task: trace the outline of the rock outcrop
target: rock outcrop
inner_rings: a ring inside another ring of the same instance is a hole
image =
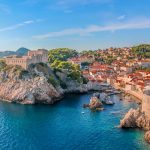
[[[64,94],[64,93],[77,92],[87,92],[87,88],[86,85],[70,79],[67,79],[67,77],[64,73],[58,74],[57,75],[52,71],[48,65],[40,63],[41,64],[31,65],[27,71],[24,70],[18,66],[7,66],[2,70],[0,72],[0,99],[3,100],[10,102],[25,104],[35,104],[37,103],[52,104],[56,101],[61,99]],[[65,80],[63,77],[61,81],[61,78],[62,74],[65,76]],[[64,86],[65,83],[65,89],[62,85],[62,81]]]
[[[103,110],[103,105],[99,100],[97,97],[93,97],[90,99],[90,103],[89,104],[85,104],[84,103],[83,108],[87,108],[87,107],[94,111],[98,111],[96,110],[100,111]]]
[[[99,101],[97,97],[92,97],[90,100],[89,108],[92,109],[102,108],[103,104]]]
[[[145,137],[145,140],[150,143],[150,118],[147,117],[144,112],[142,112],[140,108],[136,109],[130,109],[123,119],[120,122],[120,127],[123,128],[139,128],[147,131],[144,137]]]
[[[150,131],[147,131],[144,136],[144,138],[147,142],[148,143],[150,144]]]
[[[98,84],[89,82],[85,84],[83,80],[83,77],[81,76],[79,81],[70,77],[67,70],[52,70],[47,64],[41,63],[37,64],[33,64],[29,66],[28,70],[23,70],[21,67],[17,66],[8,66],[4,63],[1,63],[0,68],[0,99],[5,101],[24,104],[33,104],[40,103],[49,104],[53,104],[55,101],[60,100],[65,93],[84,93],[89,91],[90,90],[101,90],[102,86]]]
[[[120,122],[120,127],[125,128],[139,128],[144,130],[146,131],[148,132],[146,132],[144,137],[147,142],[150,143],[150,104],[149,106],[150,102],[150,94],[149,96],[150,92],[150,86],[147,86],[144,90],[142,97],[143,97],[141,105],[138,109],[130,109],[123,119]]]
[[[87,84],[83,84],[78,82],[79,81],[73,80],[70,78],[69,79],[66,72],[65,74],[65,70],[64,72],[56,72],[57,80],[58,78],[61,84],[60,85],[62,84],[65,85],[65,88],[62,90],[66,93],[83,93],[88,92],[89,88],[88,90]]]
[[[22,70],[20,67],[10,67],[12,68],[7,68],[4,70],[0,72],[0,99],[5,100],[11,102],[26,104],[31,104],[40,103],[51,104],[55,101],[59,99],[61,96],[61,92],[57,90],[56,89],[51,83],[49,83],[47,78],[44,74],[43,72],[39,72],[37,69],[37,67],[30,68],[30,71],[31,72]]]
[[[136,128],[137,126],[137,121],[140,116],[140,110],[139,109],[135,110],[136,109],[130,109],[123,119],[120,121],[120,126],[123,128]]]

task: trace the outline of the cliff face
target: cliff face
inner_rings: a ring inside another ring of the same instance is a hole
[[[135,110],[134,109],[130,109],[128,113],[125,116],[120,122],[120,127],[125,128],[139,128],[145,130],[146,132],[144,137],[147,142],[150,143],[150,118],[146,116],[144,112],[142,112],[139,108]]]
[[[60,93],[50,84],[48,84],[48,83],[44,77],[35,77],[37,78],[30,79],[26,81],[24,80],[8,80],[4,82],[0,83],[0,97],[5,100],[12,102],[20,103],[25,104],[43,103],[52,103],[57,99],[60,97]]]
[[[62,98],[62,97],[64,93],[77,92],[87,92],[87,85],[82,84],[70,79],[68,80],[67,76],[63,73],[54,73],[47,65],[41,64],[37,64],[31,66],[28,71],[24,71],[19,67],[8,66],[4,69],[0,71],[0,99],[3,100],[11,102],[19,103],[24,104],[33,104],[37,103],[52,104],[56,101]]]
[[[9,67],[11,68],[6,68],[6,69],[0,72],[0,98],[7,101],[12,102],[20,103],[25,104],[45,103],[50,103],[50,104],[57,100],[61,97],[61,92],[57,90],[56,89],[51,83],[48,83],[48,79],[47,78],[42,71],[40,73],[37,68],[37,67],[30,68],[30,71],[24,71],[19,67]]]
[[[64,84],[66,86],[63,88],[63,92],[66,93],[83,93],[88,92],[88,88],[87,84],[79,83],[78,81],[74,80],[73,81],[70,77],[69,79],[67,75],[65,72],[56,72],[56,76],[60,83],[61,86],[62,84],[62,88]]]
[[[150,108],[149,110],[150,106],[150,96],[145,94],[143,96],[142,102],[142,106],[141,106],[137,109],[130,109],[123,119],[120,122],[120,127],[125,128],[138,128],[148,131],[146,132],[144,137],[147,142],[150,143]],[[144,92],[147,93],[147,91]]]
[[[129,111],[121,121],[120,124],[122,128],[136,128],[136,127],[146,130],[150,130],[150,118],[146,117],[145,113],[141,112],[140,108],[139,108],[135,110],[134,109],[130,109]]]

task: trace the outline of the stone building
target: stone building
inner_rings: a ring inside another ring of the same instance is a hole
[[[27,56],[17,56],[15,55],[6,57],[5,60],[7,65],[16,65],[20,66],[25,69],[28,69],[28,66],[31,64],[41,63],[39,62],[47,63],[48,61],[48,51],[44,49],[37,49],[39,50],[29,51],[28,52]]]

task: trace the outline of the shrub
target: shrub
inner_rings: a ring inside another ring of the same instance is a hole
[[[75,50],[70,49],[66,48],[59,48],[57,49],[53,49],[49,51],[49,63],[52,63],[56,60],[65,61],[69,58],[74,57],[78,55],[78,52]]]
[[[1,71],[6,67],[6,63],[5,62],[1,60],[0,63],[0,71]]]
[[[83,84],[87,84],[88,83],[88,79],[84,77],[83,78]]]
[[[63,89],[67,89],[67,87],[66,83],[61,80],[60,81],[59,79],[60,85]]]
[[[48,83],[51,83],[54,87],[58,86],[58,84],[56,80],[55,80],[53,76],[50,76],[48,79]]]

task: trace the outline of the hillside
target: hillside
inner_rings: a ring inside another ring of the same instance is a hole
[[[29,49],[22,47],[17,50],[15,51],[8,51],[0,52],[0,58],[12,55],[20,55],[18,56],[26,55],[29,50]]]
[[[134,53],[136,57],[146,58],[150,58],[150,44],[143,44],[136,46],[132,47],[133,53]]]

